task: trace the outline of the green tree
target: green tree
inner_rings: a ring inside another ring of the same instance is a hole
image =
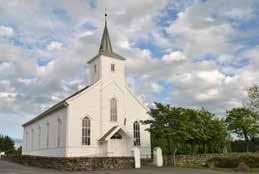
[[[249,151],[248,147],[249,141],[253,138],[259,133],[258,120],[258,115],[254,112],[247,108],[243,107],[239,108],[234,108],[231,110],[226,112],[226,122],[229,130],[234,133],[238,135],[240,137],[245,139],[246,146],[246,150],[247,152]]]
[[[207,139],[208,151],[211,153],[222,153],[223,151],[223,150],[227,144],[227,139],[228,135],[224,122],[224,120],[213,119],[211,120],[210,121],[208,131],[208,141]]]
[[[149,114],[151,115],[152,119],[148,120],[146,120],[142,123],[146,124],[150,124],[150,128],[148,129],[154,138],[162,139],[166,140],[166,141],[168,145],[168,151],[170,152],[171,156],[172,163],[175,167],[175,156],[177,149],[180,145],[184,143],[192,137],[188,131],[190,128],[187,127],[191,124],[189,124],[189,119],[183,108],[179,107],[170,107],[170,105],[164,105],[160,103],[155,103],[155,107],[150,110]]]
[[[248,89],[248,99],[249,97],[248,107],[253,111],[259,113],[259,85],[256,85],[252,86],[252,87]]]
[[[15,152],[14,141],[8,136],[0,135],[0,152],[6,152],[6,154],[13,154]]]
[[[187,143],[191,145],[191,148],[192,154],[196,154],[197,152],[197,145],[204,141],[207,139],[204,128],[203,127],[203,121],[201,116],[203,115],[199,114],[199,111],[192,109],[186,109],[184,110],[186,117],[188,117],[189,122],[187,128],[190,130],[187,130],[189,133],[191,135],[189,140],[187,140]]]

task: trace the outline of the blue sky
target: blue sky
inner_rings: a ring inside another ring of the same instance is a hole
[[[224,115],[225,110],[241,106],[247,102],[247,95],[246,91],[251,85],[259,83],[259,2],[255,0],[220,0],[216,1],[196,0],[165,0],[161,1],[149,0],[124,0],[120,3],[110,0],[78,0],[72,1],[66,0],[42,1],[0,0],[0,133],[9,135],[15,138],[22,138],[22,124],[70,94],[87,85],[88,78],[86,61],[97,54],[104,25],[104,11],[106,7],[108,14],[108,26],[114,51],[127,58],[126,65],[126,73],[129,86],[145,103],[151,105],[155,101],[172,104],[178,106],[199,108],[204,107],[219,115]]]

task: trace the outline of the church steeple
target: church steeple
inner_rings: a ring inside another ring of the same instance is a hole
[[[99,50],[99,54],[103,54],[106,55],[111,54],[113,53],[112,48],[112,47],[108,31],[107,24],[107,13],[105,13],[105,25],[102,38]]]
[[[107,22],[107,14],[105,11],[105,24],[102,37],[101,43],[99,49],[98,54],[87,62],[88,64],[95,60],[97,58],[101,56],[102,55],[113,58],[123,60],[125,60],[125,58],[119,55],[114,52],[113,53],[111,42],[108,31]]]

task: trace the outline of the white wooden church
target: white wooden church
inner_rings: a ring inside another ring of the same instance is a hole
[[[142,158],[150,158],[151,154],[150,137],[150,133],[146,131],[147,125],[142,125],[139,120],[145,120],[149,118],[148,109],[131,91],[127,85],[125,77],[125,58],[115,53],[112,48],[107,27],[107,23],[105,20],[105,26],[98,54],[88,61],[90,76],[89,85],[56,104],[23,125],[24,129],[22,154],[27,155],[65,157],[75,157],[84,156],[88,157],[95,156],[105,157],[110,156],[133,156],[132,148],[138,147]]]

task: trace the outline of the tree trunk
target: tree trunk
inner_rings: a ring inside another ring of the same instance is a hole
[[[203,154],[207,153],[206,152],[206,144],[204,143],[202,144]]]
[[[193,142],[191,144],[192,151],[192,155],[195,155],[196,153],[196,144],[197,143]]]
[[[245,140],[246,152],[249,152],[249,141],[247,135],[245,135]]]
[[[177,149],[176,145],[172,145],[172,153],[171,157],[172,165],[174,168],[176,165],[176,157],[175,159]]]

